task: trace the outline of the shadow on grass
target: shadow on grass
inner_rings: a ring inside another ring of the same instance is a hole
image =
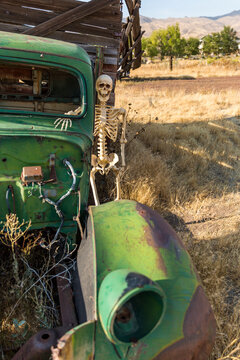
[[[153,81],[170,80],[196,80],[196,78],[191,76],[186,75],[184,76],[167,76],[149,77],[137,77],[125,78],[120,81],[124,82],[136,82]]]
[[[155,209],[171,208],[177,200],[183,205],[188,202],[209,197],[220,197],[225,194],[239,191],[240,181],[240,149],[239,145],[240,119],[236,118],[226,118],[221,120],[202,122],[164,124],[156,122],[142,123],[135,120],[129,124],[127,131],[126,158],[126,168],[121,182],[124,196],[142,202],[141,195],[141,183],[147,184],[154,197],[153,201]],[[111,170],[108,176],[96,175],[96,183],[101,203],[113,200],[116,192],[116,178]],[[118,138],[117,143],[109,142],[108,153],[116,153],[120,156],[121,150]],[[89,202],[93,204],[92,193],[90,189]],[[135,189],[136,183],[139,190],[137,197]],[[117,166],[121,166],[120,160]]]
[[[155,168],[158,161],[168,169],[169,177],[171,182],[168,187],[167,179],[162,188],[169,187],[170,190],[181,203],[192,201],[195,197],[220,196],[224,193],[238,192],[240,183],[240,151],[239,144],[240,122],[239,118],[226,118],[221,120],[204,122],[180,123],[162,124],[164,123],[150,122],[147,124],[132,122],[129,127],[130,129],[126,148],[126,152],[129,169],[129,178],[136,182],[136,179],[131,179],[131,166],[135,175],[139,175],[139,182],[145,178],[152,179],[154,187],[159,188],[161,194],[161,183],[163,182],[160,165],[158,173]],[[142,168],[137,171],[139,157],[140,159],[147,158],[140,161]],[[160,198],[159,203],[164,200]],[[139,150],[139,154],[135,153]]]

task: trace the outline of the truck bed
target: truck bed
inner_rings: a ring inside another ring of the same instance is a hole
[[[125,0],[129,16],[123,24],[122,0],[93,0],[89,1],[63,0],[2,0],[0,10],[0,30],[5,31],[47,37],[69,42],[78,43],[87,51],[92,61],[95,71],[96,76],[103,73],[110,75],[115,82],[117,77],[121,77],[128,76],[131,69],[141,66],[141,57],[142,53],[141,44],[141,37],[142,35],[139,18],[139,9],[141,5],[141,0]]]

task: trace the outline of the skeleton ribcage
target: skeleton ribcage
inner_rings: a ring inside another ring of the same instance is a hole
[[[96,106],[95,124],[94,135],[94,136],[98,136],[100,133],[100,128],[102,131],[101,130],[101,135],[105,134],[108,138],[115,142],[117,138],[118,128],[118,120],[119,110],[117,109],[111,109],[111,107],[107,107],[103,109],[98,106]]]

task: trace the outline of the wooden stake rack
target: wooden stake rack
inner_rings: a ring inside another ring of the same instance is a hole
[[[141,65],[141,35],[142,37],[139,18],[139,9],[141,5],[141,0],[125,0],[129,13],[129,17],[124,25],[122,21],[122,14],[123,0],[90,0],[86,1],[66,0],[1,0],[0,13],[0,30],[5,31],[52,38],[56,39],[80,44],[88,53],[95,67],[95,75],[97,76],[102,73],[110,75],[115,82],[117,76],[120,78],[128,75],[131,69],[135,69]]]

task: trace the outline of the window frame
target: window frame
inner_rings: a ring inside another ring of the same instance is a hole
[[[0,63],[6,63],[11,64],[10,63],[18,65],[34,66],[48,69],[53,68],[67,72],[74,76],[78,80],[80,91],[81,99],[82,99],[81,103],[82,109],[81,113],[77,115],[67,115],[68,118],[75,119],[79,119],[84,117],[87,111],[87,103],[88,105],[87,96],[87,85],[86,80],[82,72],[81,72],[75,68],[68,65],[63,64],[54,62],[42,62],[37,60],[29,59],[20,59],[25,61],[20,61],[15,58],[4,57],[0,57]],[[43,112],[27,110],[7,109],[1,108],[1,102],[0,105],[0,114],[9,114],[16,115],[33,116],[54,117],[52,118],[64,117],[65,113],[55,113]]]

